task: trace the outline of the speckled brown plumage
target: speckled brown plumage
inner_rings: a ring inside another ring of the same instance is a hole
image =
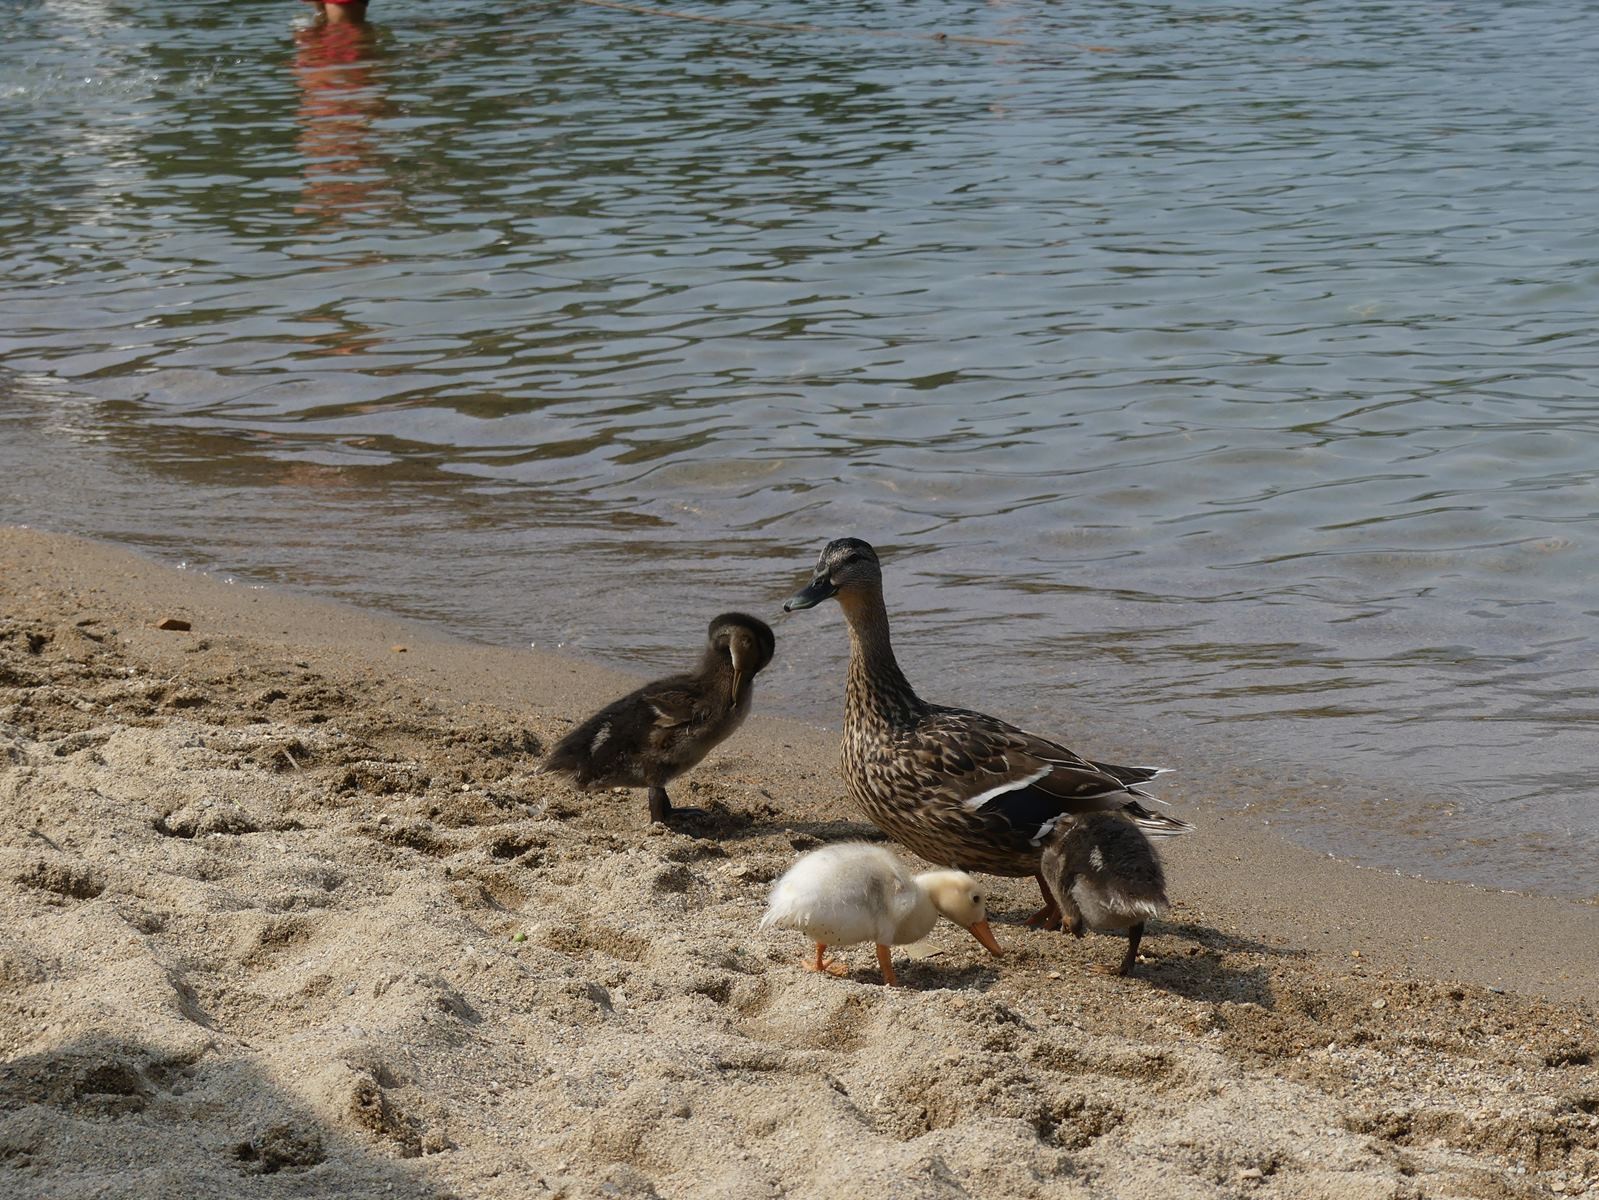
[[[610,704],[569,732],[557,745],[542,766],[546,772],[569,775],[580,788],[648,787],[651,820],[664,821],[673,810],[664,785],[696,764],[738,728],[750,710],[754,676],[771,661],[775,643],[768,625],[743,613],[725,613],[710,623],[706,650],[696,671],[657,680]]]
[[[845,612],[851,639],[841,769],[847,790],[864,815],[891,837],[933,863],[1005,876],[1038,875],[1042,841],[1063,817],[1087,812],[1119,811],[1152,833],[1184,833],[1192,826],[1143,806],[1151,797],[1136,786],[1158,774],[1157,769],[1094,763],[1057,744],[982,713],[926,703],[911,688],[893,654],[877,556],[869,545],[855,539],[838,539],[824,549],[812,582],[784,606],[804,609],[835,595]]]

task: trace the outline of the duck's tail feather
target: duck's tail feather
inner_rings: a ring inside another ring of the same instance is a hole
[[[1166,813],[1153,812],[1136,801],[1128,801],[1120,810],[1149,836],[1176,836],[1192,832],[1196,827],[1191,823]],[[1154,799],[1146,795],[1145,799]]]
[[[1136,883],[1113,875],[1098,872],[1076,877],[1070,896],[1091,927],[1103,929],[1126,928],[1138,922],[1159,918],[1169,909],[1169,902],[1159,879]]]
[[[566,778],[580,788],[585,788],[593,776],[593,764],[591,759],[581,752],[583,747],[562,741],[537,768],[536,774]]]
[[[1102,774],[1108,775],[1124,785],[1131,785],[1146,782],[1158,776],[1172,772],[1173,768],[1148,766],[1126,766],[1097,762],[1090,764]]]
[[[1153,891],[1147,894],[1127,888],[1124,884],[1119,881],[1105,887],[1105,900],[1109,907],[1127,920],[1146,920],[1160,918],[1169,909],[1169,902],[1163,891]]]

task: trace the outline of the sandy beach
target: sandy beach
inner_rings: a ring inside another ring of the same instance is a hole
[[[1206,797],[1216,782],[1182,773],[1164,792],[1200,832],[1165,846],[1175,911],[1151,927],[1137,978],[1105,979],[1087,968],[1119,956],[1119,942],[1027,930],[1032,884],[998,883],[993,925],[1008,954],[997,961],[951,925],[899,958],[902,989],[880,987],[869,947],[842,951],[853,971],[844,981],[800,971],[801,938],[756,930],[770,882],[805,848],[870,832],[849,808],[837,778],[835,735],[759,714],[675,789],[706,813],[673,830],[647,827],[641,794],[583,796],[534,772],[541,754],[571,723],[636,680],[533,651],[466,644],[403,622],[175,570],[113,548],[24,529],[0,531],[0,1196],[21,1198],[285,1196],[304,1197],[1064,1197],[1477,1198],[1599,1194],[1599,907],[1398,878],[1300,851]],[[1113,761],[1125,747],[1077,745]]]

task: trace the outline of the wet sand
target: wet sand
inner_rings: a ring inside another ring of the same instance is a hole
[[[1178,775],[1164,793],[1201,832],[1164,845],[1177,909],[1148,935],[1138,978],[1109,980],[1087,969],[1119,957],[1119,942],[1025,930],[1031,884],[998,886],[999,961],[949,925],[899,961],[904,989],[880,988],[869,948],[844,952],[853,972],[843,981],[801,972],[797,936],[755,930],[769,884],[805,847],[869,832],[846,806],[836,774],[836,735],[759,716],[675,789],[707,812],[674,831],[646,828],[641,794],[581,796],[533,773],[540,753],[576,718],[635,681],[570,660],[456,642],[402,622],[180,572],[77,539],[4,528],[0,554],[0,1195],[229,1197],[246,1185],[298,1196],[1522,1197],[1599,1190],[1599,907],[1429,883],[1356,868],[1285,845],[1238,811],[1208,808],[1205,779]],[[187,619],[190,631],[157,631],[162,617]],[[1078,746],[1110,760],[1134,747]]]

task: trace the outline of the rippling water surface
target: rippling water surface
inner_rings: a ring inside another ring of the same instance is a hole
[[[1388,867],[1571,895],[1599,894],[1594,677],[1599,483],[1599,123],[1593,120],[1599,9],[1582,3],[1117,3],[694,3],[704,21],[578,3],[474,5],[375,0],[366,38],[303,29],[295,4],[37,2],[9,7],[0,58],[0,497],[4,518],[128,541],[174,561],[379,604],[508,646],[533,641],[644,670],[683,661],[720,608],[773,613],[829,536],[862,535],[884,551],[901,658],[932,698],[979,705],[1102,752],[1152,745],[1184,768],[1170,792],[1189,816],[1248,801],[1299,840]],[[837,720],[845,639],[832,610],[785,619],[766,700],[812,718]]]

